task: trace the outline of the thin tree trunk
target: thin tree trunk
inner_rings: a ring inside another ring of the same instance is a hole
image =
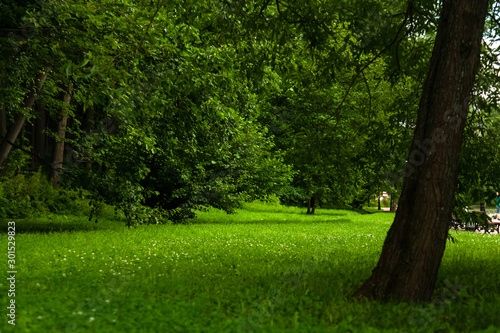
[[[464,128],[469,106],[469,99],[479,64],[482,34],[488,7],[488,0],[444,0],[429,70],[423,89],[415,132],[406,168],[406,173],[395,219],[387,235],[379,261],[371,276],[353,296],[373,300],[384,300],[393,299],[406,302],[430,301],[435,285],[438,271],[446,244],[458,175],[459,160]]]
[[[12,147],[12,145],[16,140],[21,130],[24,125],[26,118],[23,114],[18,114],[15,119],[14,122],[7,133],[4,137],[5,138],[0,146],[0,167],[4,163],[8,156]]]
[[[84,112],[83,118],[84,118],[83,126],[85,131],[88,136],[92,136],[93,132],[95,128],[95,113],[94,106],[89,106]],[[90,159],[90,153],[91,152],[87,151],[80,152],[81,156],[81,162],[83,166],[89,169],[92,168],[92,162]]]
[[[63,106],[60,119],[58,124],[57,137],[53,147],[53,151],[50,176],[52,183],[54,187],[58,187],[60,180],[59,174],[62,169],[64,157],[64,147],[69,110],[70,100],[71,100],[72,86],[70,86],[67,92],[63,93]]]
[[[3,142],[4,138],[7,134],[7,115],[6,108],[4,104],[1,104],[0,107],[0,147]],[[6,174],[7,170],[0,168],[0,175],[2,175],[2,176]]]
[[[4,136],[5,137],[7,133],[7,112],[5,104],[1,103],[0,106],[0,144],[2,141]],[[4,80],[5,76],[5,72],[4,68],[0,68],[0,84],[4,85],[6,84]]]
[[[0,107],[0,135],[2,138],[6,136],[7,132],[7,115],[6,108],[4,104],[1,104]],[[0,139],[0,142],[2,142],[2,139]]]
[[[390,212],[396,212],[396,208],[397,206],[396,201],[391,195],[390,204],[390,209],[389,207]]]
[[[316,199],[314,195],[313,195],[309,201],[308,200],[308,205],[307,214],[313,214],[315,213],[316,203]]]
[[[2,140],[0,147],[0,166],[4,163],[8,156],[12,147],[12,143],[14,143],[22,129],[24,125],[26,118],[25,114],[20,114],[16,116],[13,125],[9,129],[5,136],[5,140]],[[34,88],[28,93],[23,102],[23,107],[27,109],[31,109],[39,93],[48,74],[47,70],[44,71],[40,71],[37,75]]]

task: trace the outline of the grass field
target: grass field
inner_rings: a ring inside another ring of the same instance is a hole
[[[2,224],[3,272],[4,278],[0,279],[2,318],[0,332],[292,332],[469,332],[473,331],[500,332],[500,236],[452,231],[456,243],[448,243],[439,276],[439,283],[433,303],[420,305],[368,303],[350,300],[350,295],[369,276],[377,261],[385,235],[394,216],[390,213],[363,214],[339,210],[318,210],[316,216],[305,215],[303,209],[279,207],[254,202],[234,216],[215,210],[200,213],[196,225],[152,225],[128,230],[122,222],[103,217],[98,223],[87,222],[85,217],[58,216],[16,221],[16,284],[15,288],[16,324],[14,331],[7,321],[8,292],[6,220]]]

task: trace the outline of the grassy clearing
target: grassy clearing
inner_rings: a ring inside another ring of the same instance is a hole
[[[497,330],[500,322],[500,281],[500,237],[462,232],[453,234],[458,243],[449,243],[443,261],[435,303],[423,305],[361,303],[350,300],[349,296],[370,274],[378,258],[382,244],[393,217],[390,213],[363,214],[337,210],[327,211],[319,210],[317,216],[307,216],[301,209],[252,204],[233,216],[216,210],[200,213],[198,224],[186,225],[145,226],[134,229],[126,229],[123,223],[105,219],[91,226],[81,217],[67,217],[60,220],[17,221],[18,230],[25,228],[31,232],[17,234],[16,327],[18,332],[327,332],[361,331],[365,332],[412,332]],[[2,309],[7,307],[6,284],[1,279]],[[5,317],[0,324],[1,333],[9,330]]]

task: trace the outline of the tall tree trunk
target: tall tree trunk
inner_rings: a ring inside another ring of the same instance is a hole
[[[10,128],[5,136],[5,140],[2,140],[0,147],[0,166],[4,163],[8,156],[12,147],[12,143],[14,143],[22,129],[24,125],[26,118],[25,114],[20,114],[16,116],[13,124]],[[32,108],[33,105],[39,93],[48,74],[47,70],[38,72],[35,81],[35,85],[32,90],[28,93],[23,102],[23,107],[27,109]]]
[[[51,180],[54,187],[58,187],[60,180],[59,174],[61,170],[63,165],[64,155],[64,147],[69,110],[70,100],[71,100],[72,86],[70,86],[67,91],[63,94],[63,105],[60,120],[59,118],[57,133],[57,138],[54,144],[53,149],[51,168],[50,175]]]
[[[35,169],[41,165],[40,162],[45,157],[46,153],[46,136],[44,132],[46,125],[46,113],[45,106],[41,103],[36,103],[35,105],[36,117],[33,128],[32,135],[32,143],[33,151],[32,168]]]
[[[469,106],[469,99],[479,64],[482,34],[488,7],[488,0],[444,0],[428,74],[424,86],[419,108],[417,124],[406,168],[406,173],[395,219],[387,235],[379,261],[371,276],[353,296],[377,301],[392,299],[408,302],[429,301],[433,292],[439,268],[446,244],[458,175],[459,160],[465,122]]]

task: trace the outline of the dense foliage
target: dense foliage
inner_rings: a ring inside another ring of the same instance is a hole
[[[169,220],[180,221],[193,216],[193,208],[213,206],[231,212],[243,202],[275,193],[285,204],[359,207],[385,189],[396,199],[401,185],[409,143],[414,128],[420,92],[430,56],[439,8],[431,1],[412,2],[391,0],[314,2],[250,1],[184,1],[176,3],[140,0],[75,2],[58,0],[17,2],[4,0],[0,5],[0,160],[3,176],[28,177],[40,167],[55,188],[88,190],[95,206],[103,200],[123,211],[131,224]],[[496,35],[495,6],[485,44],[482,73],[479,79],[463,155],[457,206],[490,200],[498,184],[498,136],[494,130],[496,122],[496,50],[493,42]],[[0,214],[14,216],[17,212],[3,209]],[[44,82],[37,79],[42,72],[48,74]],[[22,162],[28,155],[31,163]]]

